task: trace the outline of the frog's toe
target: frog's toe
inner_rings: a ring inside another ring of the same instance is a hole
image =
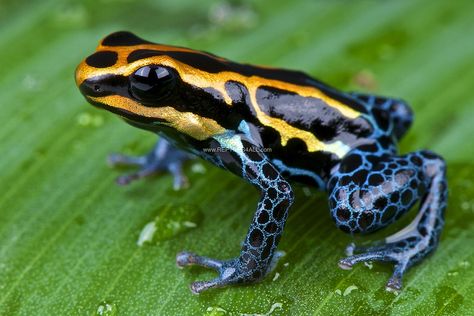
[[[143,166],[145,165],[147,161],[147,157],[145,156],[130,156],[122,154],[115,153],[111,153],[113,154],[108,155],[107,160],[108,165],[112,167],[121,166]]]
[[[125,174],[120,176],[116,178],[116,183],[119,185],[124,186],[139,178],[138,177],[136,173],[132,173],[130,174]]]
[[[194,265],[198,265],[218,270],[222,267],[223,263],[222,261],[201,256],[195,254],[190,252],[183,251],[183,252],[178,253],[177,257],[176,258],[176,264],[181,268],[187,266]]]
[[[107,161],[108,165],[112,167],[123,166],[130,166],[139,167],[140,169],[134,172],[130,173],[123,174],[116,178],[116,183],[119,185],[127,185],[134,181],[157,173],[165,169],[161,164],[151,159],[150,155],[146,156],[131,156],[120,154],[114,153],[107,156]]]
[[[189,186],[189,182],[187,178],[184,174],[182,170],[182,162],[180,161],[170,163],[166,162],[155,161],[151,163],[145,163],[142,168],[135,172],[124,174],[120,176],[116,179],[116,183],[120,185],[127,185],[136,180],[137,180],[155,175],[159,173],[168,171],[173,177],[173,186],[174,190],[178,190],[186,188]]]
[[[386,253],[385,253],[381,251],[376,251],[374,252],[369,252],[362,254],[352,255],[350,256],[340,260],[338,264],[341,269],[348,270],[352,269],[353,265],[360,262],[375,261],[392,261],[392,258],[389,258]]]
[[[189,187],[189,183],[188,179],[184,173],[183,174],[181,162],[176,162],[174,163],[170,163],[167,167],[168,171],[173,175],[173,187],[175,191],[180,190]]]
[[[407,268],[407,264],[406,262],[402,262],[395,265],[395,268],[393,273],[386,285],[386,290],[390,292],[398,293],[401,290],[402,286],[402,278]]]
[[[116,179],[116,183],[120,185],[127,185],[136,180],[142,179],[158,173],[161,171],[165,170],[163,167],[157,164],[153,164],[151,165],[146,165],[141,169],[135,172],[124,174],[120,176]]]
[[[227,286],[232,284],[243,283],[247,281],[244,274],[240,272],[238,261],[237,259],[227,260],[218,260],[201,256],[188,252],[180,252],[176,258],[176,263],[180,268],[192,265],[196,265],[216,270],[220,274],[217,278],[207,281],[199,281],[193,282],[190,286],[191,291],[195,294],[198,294],[207,289]]]

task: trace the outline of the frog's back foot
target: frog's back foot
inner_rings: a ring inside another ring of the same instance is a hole
[[[190,155],[172,146],[168,141],[163,138],[160,138],[152,150],[147,155],[135,157],[119,154],[113,154],[109,155],[108,160],[109,165],[114,166],[124,165],[127,166],[136,166],[140,168],[135,172],[125,174],[118,177],[116,182],[120,185],[126,185],[136,180],[143,178],[165,171],[169,172],[174,176],[173,186],[175,190],[183,188],[188,185],[188,181],[182,170],[182,163],[187,160],[191,159]]]
[[[413,119],[413,112],[407,102],[401,99],[389,98],[381,96],[351,92],[350,95],[361,101],[372,110],[375,117],[380,116],[380,113],[376,112],[381,111],[389,114],[389,119],[391,127],[391,131],[397,139],[401,139],[412,125]]]

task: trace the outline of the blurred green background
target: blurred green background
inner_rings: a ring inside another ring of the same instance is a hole
[[[0,315],[235,315],[410,314],[421,315],[470,314],[474,309],[474,182],[473,145],[474,125],[474,1],[405,0],[401,1],[157,1],[107,0],[81,1],[0,1]],[[185,249],[220,258],[237,256],[259,194],[243,181],[204,162],[189,163],[186,168],[192,186],[183,192],[173,192],[171,176],[165,175],[123,187],[115,186],[114,179],[123,171],[108,169],[104,159],[109,152],[144,153],[155,143],[155,136],[128,126],[114,116],[88,106],[75,87],[73,75],[76,64],[93,51],[101,37],[116,30],[130,30],[151,41],[194,47],[239,61],[303,70],[337,87],[402,97],[410,102],[416,114],[414,126],[401,144],[402,153],[428,147],[446,157],[449,167],[450,198],[445,229],[439,251],[406,274],[404,291],[397,296],[383,290],[392,268],[387,264],[359,265],[351,271],[340,270],[336,265],[352,238],[337,230],[330,219],[325,195],[306,188],[296,188],[296,199],[280,247],[286,253],[273,273],[261,284],[215,290],[194,297],[187,288],[190,282],[215,276],[212,271],[195,268],[179,271],[174,264],[176,252]],[[153,222],[157,230],[150,241],[140,238],[140,233]]]

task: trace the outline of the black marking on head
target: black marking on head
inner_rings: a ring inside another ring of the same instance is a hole
[[[162,51],[146,49],[140,49],[132,51],[128,56],[127,59],[128,64],[138,60],[151,57],[164,55],[165,53]]]
[[[111,34],[104,38],[102,42],[103,47],[104,46],[130,46],[144,44],[154,44],[140,38],[134,34],[130,32],[124,31],[120,31]]]
[[[118,54],[116,52],[110,51],[99,51],[87,57],[85,61],[89,66],[97,68],[106,68],[112,66],[116,63],[118,58]]]
[[[227,64],[234,64],[229,61],[223,62],[216,56],[212,54],[198,51],[193,52],[173,51],[167,51],[147,49],[139,49],[130,53],[126,60],[130,63],[141,59],[158,56],[169,56],[181,62],[201,70],[212,73],[217,73],[223,71],[230,70]]]

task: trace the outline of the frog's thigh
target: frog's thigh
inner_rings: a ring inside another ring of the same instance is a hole
[[[374,231],[390,224],[399,218],[411,208],[424,192],[426,188],[423,180],[422,167],[422,158],[414,154],[399,157],[395,156],[383,158],[355,150],[342,160],[340,168],[332,177],[329,184],[331,214],[338,227],[344,231],[354,233],[360,232],[364,233]]]

